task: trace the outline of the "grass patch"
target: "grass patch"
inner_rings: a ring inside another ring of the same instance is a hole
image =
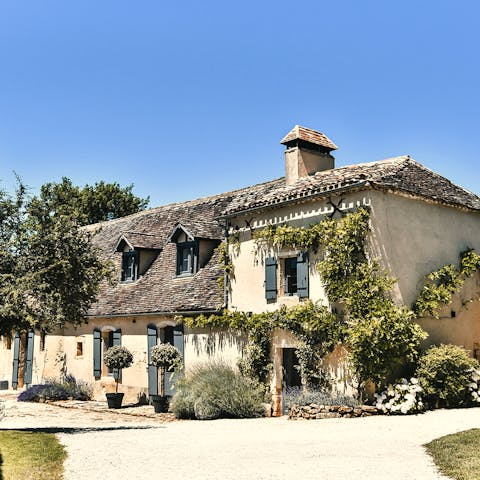
[[[431,442],[425,446],[428,452],[433,458],[434,462],[442,473],[456,480],[478,480],[480,477],[480,457],[478,453],[480,442],[480,428],[470,430],[442,437]]]
[[[8,430],[0,431],[0,441],[1,469],[0,479],[5,480],[61,480],[63,477],[63,463],[66,456],[64,448],[59,442],[54,434],[48,433]]]

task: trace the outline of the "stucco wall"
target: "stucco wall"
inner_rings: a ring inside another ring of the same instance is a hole
[[[395,293],[399,302],[411,306],[418,296],[426,275],[449,263],[459,264],[459,254],[467,248],[473,248],[480,253],[480,215],[462,211],[458,209],[428,203],[387,193],[371,192],[373,230],[371,236],[372,249],[376,257],[381,258],[385,266],[398,281]]]
[[[58,378],[62,364],[60,360],[64,354],[66,370],[78,379],[93,383],[95,398],[103,399],[105,392],[114,390],[114,378],[108,375],[105,368],[101,378],[96,380],[93,375],[93,331],[95,327],[101,330],[122,329],[121,343],[133,353],[135,363],[129,368],[123,370],[119,390],[126,393],[125,401],[136,401],[142,393],[148,394],[147,361],[147,325],[153,324],[160,328],[176,323],[169,317],[123,317],[115,319],[96,319],[76,328],[68,327],[62,332],[45,336],[45,351],[40,351],[40,335],[36,334],[34,342],[33,383],[40,383],[47,378]],[[193,329],[184,328],[184,357],[186,370],[197,364],[214,359],[220,360],[235,366],[240,358],[245,339],[239,334],[219,330]],[[12,371],[12,351],[5,349],[5,343],[0,341],[0,372],[2,377],[11,381]],[[77,342],[83,343],[83,355],[77,356]]]
[[[12,374],[13,356],[13,340],[10,345],[10,349],[7,348],[7,338],[2,336],[0,339],[0,380],[8,380],[10,387],[11,385]]]
[[[256,251],[255,242],[252,238],[252,232],[245,225],[245,220],[249,221],[252,229],[257,229],[269,224],[280,225],[284,223],[297,227],[310,225],[318,222],[333,212],[333,208],[325,200],[321,200],[274,210],[237,218],[232,220],[232,233],[237,226],[240,240],[240,246],[230,246],[231,255],[235,270],[231,286],[231,292],[229,306],[233,310],[257,312],[276,310],[280,305],[291,305],[298,304],[299,300],[297,296],[278,296],[276,302],[268,302],[265,298],[265,272],[264,259],[269,256],[282,257],[295,255],[301,250],[280,250]],[[327,300],[320,276],[315,267],[317,257],[314,252],[310,252],[309,271],[309,293],[312,300],[327,304]],[[343,197],[343,208],[351,208],[371,204],[370,197],[364,193],[347,195]],[[282,279],[277,270],[277,287],[281,286]]]

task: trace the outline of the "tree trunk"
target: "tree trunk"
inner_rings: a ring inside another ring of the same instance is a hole
[[[27,340],[28,338],[26,332],[20,332],[20,348],[19,355],[18,378],[18,388],[22,388],[24,385],[24,378],[26,363]]]
[[[158,370],[159,376],[158,374],[159,382],[159,387],[158,391],[161,396],[164,396],[165,394],[165,368],[161,367],[162,368],[158,368]]]

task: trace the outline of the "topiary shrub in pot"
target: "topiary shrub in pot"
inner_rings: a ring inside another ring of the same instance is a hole
[[[130,367],[133,362],[133,355],[126,347],[120,346],[112,346],[104,353],[104,363],[108,368],[120,371],[122,369]],[[120,374],[116,375],[116,388],[115,393],[106,393],[108,408],[120,408],[122,403],[124,394],[122,393],[118,393],[118,385]]]
[[[168,411],[170,397],[165,394],[163,381],[166,371],[174,371],[183,367],[182,360],[182,356],[179,350],[174,346],[168,343],[162,343],[151,348],[150,358],[151,356],[150,364],[160,369],[162,381],[161,382],[160,395],[149,395],[156,413],[160,413]]]

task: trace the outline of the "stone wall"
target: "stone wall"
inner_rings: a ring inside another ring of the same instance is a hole
[[[339,418],[345,418],[364,417],[382,414],[376,407],[364,405],[353,407],[337,405],[330,406],[324,405],[311,404],[306,406],[295,405],[291,406],[287,417],[292,420],[299,420],[304,419],[309,420],[316,419]]]

